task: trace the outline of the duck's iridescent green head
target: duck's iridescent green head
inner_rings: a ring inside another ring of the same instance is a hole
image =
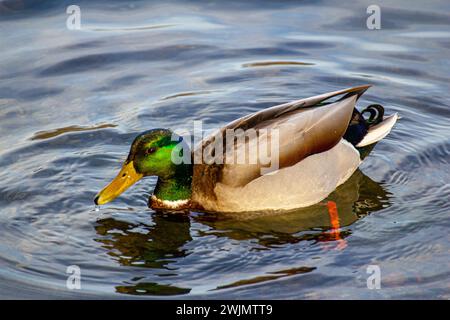
[[[97,195],[94,200],[97,205],[105,204],[113,200],[144,176],[157,176],[164,181],[170,180],[180,173],[179,165],[174,164],[172,160],[172,154],[173,148],[181,141],[178,138],[172,139],[172,131],[164,129],[154,129],[144,132],[136,137],[132,144],[128,157],[119,173],[114,180],[101,191]]]
[[[172,177],[176,172],[176,165],[171,160],[173,148],[179,143],[179,139],[175,137],[172,141],[172,131],[165,129],[152,129],[154,130],[147,131],[137,136],[133,142],[126,162],[133,162],[137,173],[146,176],[158,176],[164,179]]]

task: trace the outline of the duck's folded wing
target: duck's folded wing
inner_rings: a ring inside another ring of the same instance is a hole
[[[293,165],[310,155],[328,150],[338,143],[344,134],[349,124],[356,101],[369,86],[362,86],[343,90],[337,91],[276,106],[257,112],[236,120],[227,125],[203,141],[202,150],[207,150],[218,136],[224,137],[223,146],[230,142],[225,140],[227,130],[245,130],[253,129],[257,132],[257,136],[247,135],[247,139],[234,141],[234,155],[250,150],[248,146],[261,144],[264,140],[268,142],[269,147],[278,152],[270,154],[269,158],[277,162],[274,167],[273,162],[269,164],[261,159],[259,152],[257,162],[248,162],[252,158],[247,155],[245,164],[237,164],[229,159],[229,155],[224,151],[224,164],[214,169],[213,180],[232,186],[242,186],[265,173]],[[194,175],[205,171],[205,164],[194,168]],[[328,102],[333,97],[339,97],[335,102]],[[277,140],[270,140],[278,135]],[[213,178],[208,173],[209,179]],[[196,152],[200,152],[197,147]]]
[[[236,129],[240,128],[245,130],[254,127],[258,124],[267,120],[275,119],[297,110],[316,106],[329,100],[335,97],[342,96],[339,101],[352,96],[356,96],[356,101],[371,85],[364,85],[336,91],[298,100],[267,108],[235,120],[231,122],[219,130],[223,131],[227,129]],[[207,143],[209,139],[205,138],[204,143]]]

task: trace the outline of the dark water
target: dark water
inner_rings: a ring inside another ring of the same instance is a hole
[[[450,2],[446,1],[423,2],[406,0],[388,4],[380,1],[382,16],[381,30],[366,29],[366,8],[374,1],[349,1],[344,5],[328,1],[289,1],[282,4],[255,1],[239,2],[205,1],[202,5],[192,2],[76,1],[81,8],[82,30],[66,30],[66,6],[74,2],[56,1],[0,1],[0,298],[122,297],[245,298],[311,299],[330,298],[450,298],[449,219],[450,142],[449,111]],[[203,120],[206,129],[215,128],[235,118],[264,107],[338,89],[368,83],[375,85],[361,98],[360,106],[380,102],[391,112],[398,112],[402,117],[389,136],[379,143],[352,178],[329,197],[337,206],[341,227],[339,239],[332,233],[326,201],[312,207],[276,216],[223,217],[193,213],[188,216],[158,214],[147,208],[147,199],[156,179],[146,178],[112,204],[94,212],[93,195],[116,174],[136,133],[156,127],[189,127],[193,120]],[[66,289],[66,267],[77,264],[81,269],[81,290]],[[380,290],[367,289],[367,265],[379,265],[382,277]]]

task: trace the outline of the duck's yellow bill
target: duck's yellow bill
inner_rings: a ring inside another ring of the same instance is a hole
[[[98,193],[94,200],[96,205],[102,205],[107,203],[113,200],[121,194],[131,186],[143,177],[143,174],[137,173],[134,167],[133,161],[129,162],[124,164],[122,168],[118,174],[111,183]]]

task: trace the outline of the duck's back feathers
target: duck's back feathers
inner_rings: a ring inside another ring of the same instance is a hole
[[[357,100],[369,86],[360,86],[299,100],[265,109],[236,120],[222,128],[205,139],[201,145],[196,148],[194,152],[218,152],[213,147],[216,137],[225,139],[227,129],[236,130],[240,129],[244,130],[255,129],[258,133],[258,137],[250,137],[246,140],[235,141],[233,148],[236,154],[248,145],[256,144],[262,139],[269,142],[275,129],[278,130],[279,152],[278,158],[279,162],[275,170],[293,166],[312,155],[324,152],[331,149],[340,141],[347,129]],[[217,200],[215,188],[218,183],[223,187],[229,187],[233,188],[242,187],[261,176],[261,169],[267,167],[267,163],[258,158],[257,164],[228,164],[227,153],[223,153],[224,164],[194,164],[193,181],[193,202],[202,203]],[[338,97],[334,102],[329,100],[334,97]],[[227,141],[222,141],[224,147]],[[269,173],[270,169],[264,172]]]

